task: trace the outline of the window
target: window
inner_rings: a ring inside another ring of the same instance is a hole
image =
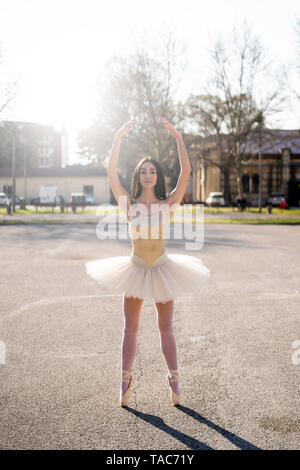
[[[246,174],[245,173],[242,177],[242,182],[243,192],[248,193],[249,191],[249,176]]]
[[[260,175],[256,174],[252,176],[252,192],[254,193],[258,193],[259,181],[259,176]]]
[[[39,158],[38,167],[41,168],[51,168],[49,167],[53,166],[53,164],[52,160],[48,158]]]
[[[94,195],[93,185],[87,185],[83,186],[83,193],[85,194]]]
[[[13,191],[12,190],[12,185],[4,185],[3,188],[3,192],[7,194],[7,195],[11,195]]]
[[[43,135],[40,139],[40,141],[39,141],[41,145],[51,145],[53,142],[53,136],[45,134],[46,135]]]

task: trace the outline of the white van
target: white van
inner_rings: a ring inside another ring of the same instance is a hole
[[[58,200],[58,189],[56,186],[50,185],[45,185],[40,187],[39,198],[40,196],[40,203],[44,204],[48,203],[49,204],[56,204]]]

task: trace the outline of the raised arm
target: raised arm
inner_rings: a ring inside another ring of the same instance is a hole
[[[162,118],[162,123],[171,135],[176,139],[181,169],[176,187],[173,189],[167,198],[168,205],[176,204],[180,204],[185,194],[189,179],[191,171],[191,167],[189,159],[182,136],[165,118]]]
[[[130,204],[130,196],[128,192],[124,189],[120,182],[119,176],[117,170],[118,161],[119,157],[121,141],[122,137],[126,135],[134,125],[136,121],[133,118],[132,120],[123,125],[116,133],[114,139],[108,162],[106,169],[110,186],[114,195],[118,205],[120,201],[120,196],[125,196],[127,199],[127,210]]]

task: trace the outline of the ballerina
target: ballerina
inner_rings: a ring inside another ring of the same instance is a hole
[[[198,292],[203,280],[208,279],[210,275],[209,269],[205,267],[199,257],[179,254],[167,254],[165,250],[165,237],[170,215],[181,202],[185,193],[191,171],[191,167],[182,136],[165,118],[161,118],[161,122],[172,136],[176,139],[181,169],[177,184],[167,197],[164,177],[160,164],[152,157],[145,157],[138,163],[133,173],[130,195],[121,185],[117,171],[117,167],[122,136],[126,136],[137,121],[132,119],[121,127],[116,133],[106,168],[110,186],[118,204],[123,209],[129,228],[132,245],[132,252],[130,256],[118,256],[87,262],[86,267],[87,272],[102,287],[112,292],[123,294],[124,329],[122,340],[121,385],[120,396],[120,406],[128,406],[133,379],[132,369],[137,349],[137,338],[141,309],[144,300],[153,300],[156,308],[161,348],[168,370],[167,381],[170,388],[170,397],[174,406],[180,404],[180,393],[176,343],[173,326],[174,299],[190,292]],[[139,217],[131,217],[137,208],[143,214]],[[125,200],[125,208],[120,204]]]

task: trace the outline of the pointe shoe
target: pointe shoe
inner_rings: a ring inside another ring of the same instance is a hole
[[[122,373],[122,382],[129,383],[129,385],[125,393],[123,395],[121,389],[120,396],[120,406],[125,407],[127,407],[129,401],[131,388],[134,380],[131,372],[133,372],[130,370],[123,370]]]
[[[171,385],[172,382],[178,381],[178,379],[179,375],[177,370],[169,370],[169,371],[171,375],[168,374],[166,378],[167,382],[168,381],[170,389],[170,397],[172,402],[174,406],[180,405],[180,392],[179,394],[175,393]]]

